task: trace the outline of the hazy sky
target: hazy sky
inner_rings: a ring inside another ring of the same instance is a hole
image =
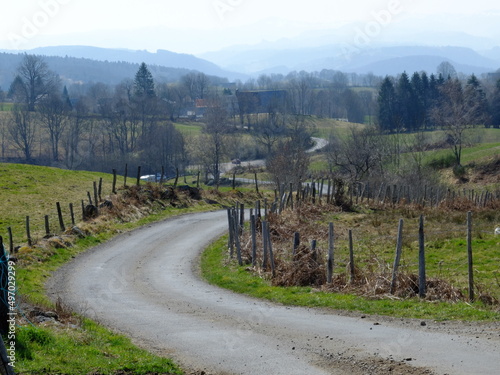
[[[356,22],[368,31],[375,31],[403,23],[404,19],[442,14],[453,15],[445,18],[440,26],[484,36],[490,32],[495,35],[500,35],[500,29],[490,30],[492,21],[500,20],[500,7],[497,0],[453,0],[322,0],[294,1],[274,0],[146,0],[137,1],[127,0],[28,0],[18,1],[10,0],[3,3],[3,9],[0,15],[0,49],[28,49],[40,46],[72,44],[152,50],[163,49],[191,53],[206,51],[239,43],[257,43],[263,40],[271,41],[286,37],[292,37],[309,30],[333,29]],[[422,29],[432,26],[422,22]],[[488,22],[480,22],[483,16]]]

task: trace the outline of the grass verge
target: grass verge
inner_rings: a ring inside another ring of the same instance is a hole
[[[350,294],[330,293],[322,292],[310,287],[282,287],[272,286],[270,281],[256,275],[246,266],[241,267],[227,259],[227,237],[223,237],[211,245],[203,254],[201,258],[202,276],[211,284],[253,297],[266,299],[276,303],[288,305],[313,307],[352,311],[364,314],[382,315],[406,318],[429,319],[440,321],[450,320],[483,321],[491,321],[500,320],[500,313],[489,310],[482,309],[480,303],[474,304],[462,302],[453,303],[437,302],[427,302],[414,298],[406,300],[372,300]]]
[[[17,337],[17,354],[19,358],[18,374],[95,374],[103,375],[120,374],[134,374],[138,375],[155,374],[182,374],[182,372],[171,360],[153,355],[134,346],[128,338],[113,333],[85,318],[79,328],[27,326],[19,330]]]

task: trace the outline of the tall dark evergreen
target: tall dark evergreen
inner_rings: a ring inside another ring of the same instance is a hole
[[[135,76],[134,85],[134,93],[136,97],[141,98],[151,98],[156,96],[155,91],[154,79],[146,64],[143,62],[140,67]]]
[[[419,73],[415,72],[412,76],[411,81],[411,85],[413,92],[413,97],[414,101],[412,104],[412,126],[410,130],[418,130],[424,127],[425,120],[426,116],[427,106],[426,104],[427,100],[427,87],[428,83],[426,80],[426,76],[424,72],[421,77]],[[422,78],[425,77],[425,80]]]
[[[378,100],[378,120],[379,126],[381,131],[388,132],[394,131],[397,127],[397,123],[396,119],[397,113],[396,102],[397,104],[396,92],[392,81],[390,77],[386,76],[382,83],[379,91]]]
[[[426,129],[429,125],[428,121],[431,108],[431,100],[430,95],[431,97],[430,84],[429,79],[425,71],[421,75],[421,90],[420,95],[422,96],[421,100],[423,108],[421,128]]]
[[[431,115],[439,105],[441,96],[441,88],[444,84],[444,80],[440,74],[437,78],[433,73],[429,78],[428,101],[428,114],[427,121],[430,128],[435,128],[437,125],[436,120],[434,115]]]

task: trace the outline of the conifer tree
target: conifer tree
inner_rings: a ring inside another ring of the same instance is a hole
[[[134,93],[136,97],[141,98],[151,98],[156,96],[154,82],[153,77],[146,64],[143,62],[140,67],[135,76],[134,85]]]

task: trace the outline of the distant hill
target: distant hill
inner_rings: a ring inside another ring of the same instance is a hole
[[[112,85],[117,84],[126,79],[133,79],[139,67],[138,63],[119,62],[99,61],[83,58],[65,57],[43,56],[50,69],[60,76],[64,84],[99,82]],[[8,90],[16,74],[17,69],[23,59],[23,54],[0,53],[0,86],[4,91]],[[150,65],[152,66],[148,66],[156,81],[170,82],[177,81],[184,75],[191,71],[187,69],[171,68]]]
[[[290,48],[283,49],[275,48],[241,47],[203,54],[203,58],[213,61],[221,66],[231,70],[237,67],[245,73],[255,75],[265,72],[269,72],[286,74],[293,70],[318,71],[325,69],[332,69],[345,72],[364,73],[372,72],[378,75],[392,75],[406,71],[410,73],[424,70],[429,73],[435,73],[437,67],[442,61],[447,61],[453,64],[457,71],[467,74],[478,74],[495,71],[500,67],[500,55],[496,50],[492,50],[487,54],[483,55],[470,48],[461,47],[398,46],[392,47],[360,48],[343,44],[335,44],[316,47]]]
[[[231,79],[240,78],[245,79],[245,75],[224,71],[215,64],[191,55],[175,53],[161,50],[156,53],[151,53],[147,51],[138,51],[79,46],[60,46],[58,47],[46,47],[33,49],[24,52],[43,56],[50,69],[59,74],[66,84],[77,82],[101,82],[107,84],[116,84],[127,78],[132,79],[137,71],[140,63],[145,62],[148,66],[156,80],[162,82],[171,82],[179,80],[182,76],[192,71],[199,71],[208,75]],[[0,53],[0,87],[4,90],[8,89],[15,76],[17,68],[22,60],[23,53],[5,51]]]
[[[236,73],[221,69],[220,67],[213,63],[193,55],[187,54],[177,53],[165,50],[159,50],[155,53],[144,50],[115,49],[85,46],[56,46],[54,47],[43,47],[37,48],[27,51],[29,53],[48,56],[73,57],[84,58],[101,61],[117,62],[140,63],[144,62],[149,65],[156,65],[171,68],[175,68],[199,71],[206,74],[231,79],[237,77],[242,78],[241,74]]]

